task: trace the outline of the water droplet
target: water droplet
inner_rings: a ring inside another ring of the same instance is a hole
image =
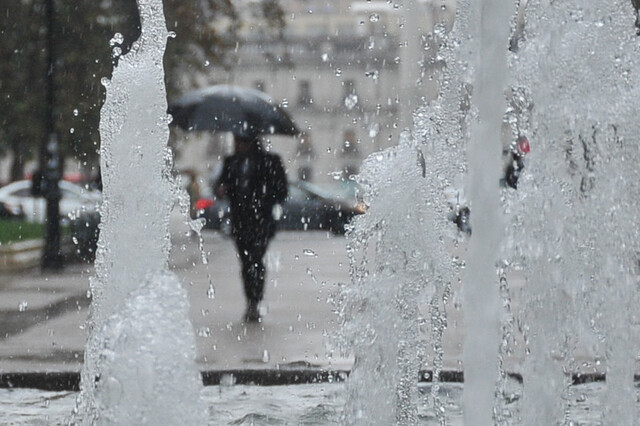
[[[23,312],[27,310],[28,304],[28,302],[26,301],[21,301],[18,306],[18,308],[19,312]]]
[[[70,133],[71,134],[72,134],[76,131],[75,130],[73,127],[69,129]]]
[[[122,52],[122,49],[119,47],[114,47],[112,50],[112,56],[113,58],[117,58],[121,56]]]
[[[379,134],[380,130],[380,124],[378,123],[371,123],[368,129],[368,134],[370,138],[374,138]]]
[[[197,335],[200,337],[209,337],[211,336],[211,332],[209,328],[210,327],[202,326],[204,327],[200,327],[197,331]]]
[[[102,77],[101,79],[101,83],[105,88],[109,88],[111,84],[111,83],[110,79],[106,77]]]
[[[321,58],[323,62],[327,62],[329,58],[329,55],[327,53],[323,53],[321,56]]]
[[[236,381],[235,376],[232,374],[223,374],[220,379],[220,386],[225,387],[230,387],[235,385]]]
[[[376,80],[379,78],[379,71],[377,70],[370,70],[365,72],[365,76],[373,79]]]
[[[118,32],[114,34],[114,35],[109,42],[110,46],[116,46],[114,45],[119,44],[121,45],[124,41],[124,36],[120,33]]]
[[[268,363],[270,359],[269,353],[268,350],[264,349],[262,355],[262,359],[261,359],[263,363]]]
[[[374,23],[379,21],[380,19],[380,15],[376,13],[374,13],[369,16],[369,18],[370,22],[374,22]]]
[[[207,67],[210,65],[210,61],[206,60],[204,63],[204,66]]]
[[[338,181],[343,179],[343,172],[341,171],[336,171],[329,173],[329,177],[330,175],[333,179],[334,180]]]
[[[303,254],[306,256],[310,256],[317,257],[317,256],[316,252],[311,249],[303,249]]]
[[[79,111],[78,109],[74,109],[73,111],[73,115],[77,117],[79,115]]]
[[[338,78],[339,77],[342,75],[342,69],[340,68],[336,68],[335,70],[335,74]]]
[[[351,110],[352,109],[358,104],[358,97],[357,95],[352,93],[345,98],[344,103],[347,109]]]
[[[215,297],[215,289],[213,285],[214,284],[210,284],[207,290],[207,297],[210,299],[214,299]]]

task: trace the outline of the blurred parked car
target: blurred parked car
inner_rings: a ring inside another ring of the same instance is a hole
[[[288,191],[289,193],[279,213],[278,230],[326,230],[336,234],[343,234],[349,221],[356,215],[364,212],[364,209],[353,200],[340,194],[324,189],[304,181],[289,183]],[[230,234],[231,228],[229,214],[229,204],[227,200],[201,199],[196,202],[197,216],[206,219],[205,228],[219,230],[226,234]]]
[[[9,184],[0,188],[0,201],[8,205],[20,208],[24,214],[25,220],[32,222],[44,223],[46,215],[46,200],[41,197],[34,197],[31,192],[32,180],[21,180]],[[69,220],[79,215],[83,212],[95,212],[102,198],[101,192],[96,190],[89,190],[70,182],[60,180],[59,185],[61,191],[60,210],[60,215],[63,220]]]
[[[0,219],[9,219],[24,220],[24,213],[19,205],[14,205],[4,202],[0,201]]]

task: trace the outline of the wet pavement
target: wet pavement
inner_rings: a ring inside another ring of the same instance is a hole
[[[293,368],[315,367],[337,369],[349,368],[351,360],[333,356],[327,346],[328,337],[336,334],[337,324],[329,299],[340,283],[349,281],[345,236],[333,236],[325,232],[280,232],[273,241],[266,256],[268,273],[265,299],[261,306],[263,321],[258,324],[247,325],[243,323],[245,303],[240,276],[240,267],[232,240],[214,231],[204,231],[203,238],[208,264],[203,263],[197,237],[190,236],[179,217],[172,219],[173,248],[169,266],[179,276],[188,292],[191,304],[191,317],[197,340],[197,361],[202,370]],[[89,279],[93,273],[91,265],[77,264],[68,266],[60,273],[43,275],[38,270],[0,275],[0,373],[81,371],[85,338],[84,326],[89,310]]]
[[[277,369],[314,369],[349,370],[353,359],[340,357],[331,350],[331,343],[339,328],[331,300],[339,285],[350,281],[346,238],[323,232],[280,232],[273,241],[266,256],[268,273],[265,299],[262,304],[263,322],[248,326],[242,322],[245,306],[240,276],[240,267],[232,240],[214,231],[205,231],[203,237],[208,263],[203,263],[197,238],[189,235],[180,218],[175,216],[172,220],[173,249],[169,265],[187,288],[191,304],[190,315],[197,341],[197,361],[202,371]],[[89,308],[88,283],[92,273],[92,265],[77,264],[68,266],[61,273],[44,275],[37,271],[0,275],[0,373],[35,372],[76,372],[81,370],[85,340],[84,326]],[[443,338],[444,369],[462,371],[463,322],[461,285],[454,284],[447,308],[448,325]],[[512,354],[505,359],[505,369],[519,374],[524,350],[520,332],[514,331],[518,341]],[[518,312],[520,294],[525,282],[521,272],[512,271],[509,278],[513,312]],[[590,351],[578,348],[576,352],[576,364],[594,365]],[[458,246],[451,254],[464,257],[464,249]],[[600,363],[597,371],[602,371],[604,366]]]

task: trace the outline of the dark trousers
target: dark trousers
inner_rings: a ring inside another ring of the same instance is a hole
[[[250,304],[257,304],[263,299],[266,270],[263,260],[265,254],[270,240],[269,238],[248,239],[240,238],[235,238],[236,244],[241,263],[245,296]]]

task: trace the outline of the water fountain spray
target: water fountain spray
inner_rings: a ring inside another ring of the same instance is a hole
[[[96,259],[96,275],[90,281],[92,299],[81,391],[76,415],[83,424],[138,424],[143,420],[151,424],[204,424],[204,411],[200,401],[201,378],[195,364],[195,339],[188,317],[188,300],[179,280],[167,270],[170,249],[169,218],[179,187],[171,177],[172,155],[167,145],[169,136],[166,94],[164,82],[163,57],[167,40],[171,35],[166,29],[162,0],[138,0],[142,34],[127,54],[119,57],[111,79],[103,79],[107,94],[101,113],[101,169],[104,188],[99,241]],[[117,33],[114,37],[114,56],[118,56],[123,37]]]

